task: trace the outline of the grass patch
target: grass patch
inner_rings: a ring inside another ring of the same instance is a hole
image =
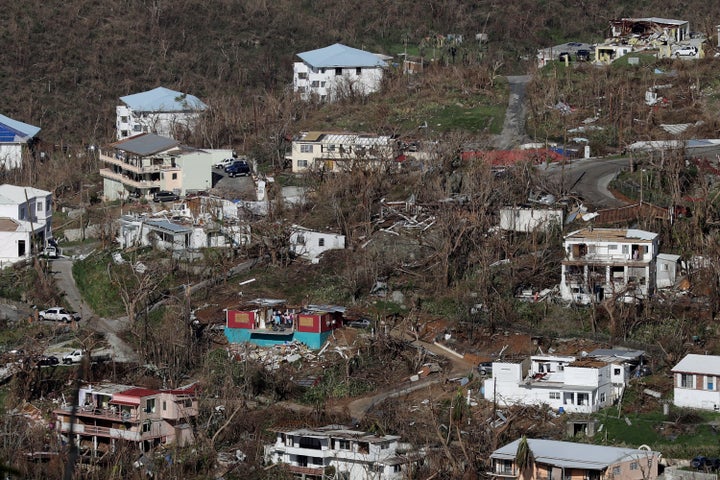
[[[0,297],[10,299],[16,301],[23,301],[24,293],[32,290],[37,278],[37,273],[33,268],[15,267],[11,267],[0,270]]]
[[[107,270],[108,264],[113,262],[108,251],[100,254],[91,255],[84,259],[73,264],[73,275],[80,293],[96,314],[103,317],[114,317],[124,314],[124,308],[121,299],[112,283]]]
[[[501,133],[505,114],[505,106],[497,105],[479,105],[471,108],[461,104],[454,104],[452,105],[438,105],[430,108],[427,112],[428,118],[427,122],[433,129],[446,132],[460,130],[475,133],[486,133],[497,134]]]

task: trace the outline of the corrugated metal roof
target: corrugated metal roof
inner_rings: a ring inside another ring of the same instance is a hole
[[[38,127],[12,119],[4,115],[0,114],[0,142],[15,142],[29,139],[35,136],[41,129]]]
[[[163,230],[170,233],[174,234],[183,233],[187,233],[192,231],[192,229],[188,227],[171,222],[167,220],[154,220],[152,221],[146,221],[145,223],[152,228],[159,230]]]
[[[181,143],[171,138],[161,136],[154,134],[142,134],[111,144],[114,148],[138,155],[145,156],[162,152],[178,146]]]
[[[602,470],[613,464],[635,458],[642,459],[657,453],[638,449],[595,445],[569,442],[539,439],[527,439],[530,448],[537,463],[551,465],[559,467],[598,470]],[[502,447],[491,454],[492,459],[507,459],[514,460],[516,455],[520,438]]]
[[[640,240],[651,241],[659,235],[657,233],[636,229],[602,228],[585,228],[569,233],[564,239],[585,239],[599,241],[612,241],[635,240]]]
[[[192,95],[176,91],[163,87],[157,87],[157,88],[147,91],[120,97],[120,100],[135,111],[146,112],[170,112],[201,111],[206,109],[208,106],[196,97]]]
[[[300,53],[298,55],[304,62],[314,68],[323,68],[346,67],[350,68],[359,67],[382,67],[387,66],[385,62],[375,54],[336,43],[330,46],[318,49]]]
[[[688,354],[672,369],[672,372],[683,372],[699,374],[714,375],[720,374],[720,356],[710,355]]]

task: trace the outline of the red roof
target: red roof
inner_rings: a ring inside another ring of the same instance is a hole
[[[119,393],[120,395],[139,398],[149,396],[155,395],[161,393],[161,391],[138,387],[132,388]]]
[[[112,400],[108,403],[113,404],[127,406],[136,406],[140,403],[139,402],[135,403],[136,402],[130,402],[119,400]]]

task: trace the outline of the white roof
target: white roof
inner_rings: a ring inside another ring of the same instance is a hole
[[[710,355],[688,354],[672,369],[672,372],[683,372],[699,374],[716,375],[720,375],[720,356]]]
[[[634,458],[643,458],[656,455],[655,452],[630,448],[603,446],[570,442],[539,439],[527,439],[530,448],[537,463],[545,464],[565,468],[572,468],[596,470],[603,470],[611,465]],[[516,455],[520,438],[513,442],[500,448],[491,454],[492,459],[507,459],[514,460]]]
[[[660,253],[657,255],[657,259],[659,260],[673,262],[677,262],[681,257],[680,255],[664,253]]]
[[[646,17],[642,18],[622,18],[621,21],[644,22],[669,25],[675,25],[680,26],[688,23],[688,21],[682,20],[661,18],[659,17]]]
[[[16,205],[25,203],[29,199],[37,197],[45,197],[52,194],[51,192],[31,187],[24,187],[7,184],[0,185],[0,204],[6,204]]]
[[[313,68],[354,67],[383,67],[387,64],[376,54],[346,46],[338,43],[330,46],[297,54],[302,60]]]

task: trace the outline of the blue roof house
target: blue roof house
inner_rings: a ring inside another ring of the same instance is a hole
[[[314,97],[322,101],[332,101],[344,98],[352,98],[358,96],[364,96],[379,90],[387,61],[390,57],[361,50],[337,43],[326,47],[297,54],[301,61],[294,63],[293,88],[303,99],[307,100]]]
[[[167,137],[173,137],[193,129],[201,113],[207,109],[207,105],[196,97],[192,95],[176,91],[163,87],[158,87],[151,90],[121,97],[122,105],[118,105],[116,109],[117,121],[116,119],[117,139],[122,140],[143,133],[152,133]]]
[[[0,166],[8,169],[19,168],[22,166],[23,147],[32,143],[32,139],[38,134],[40,128],[15,120],[0,114]]]

